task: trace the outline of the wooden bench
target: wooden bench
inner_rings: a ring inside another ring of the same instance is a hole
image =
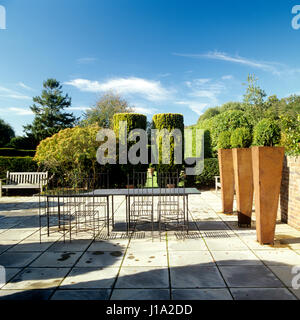
[[[218,188],[221,188],[220,176],[215,176],[215,191],[217,194]]]
[[[2,197],[2,189],[6,189],[7,191],[10,189],[40,189],[41,193],[43,190],[43,186],[47,185],[48,177],[48,172],[7,172],[7,176],[6,179],[0,179],[0,197]],[[6,181],[5,185],[4,183],[3,185],[2,181]]]

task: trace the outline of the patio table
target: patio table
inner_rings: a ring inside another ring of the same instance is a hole
[[[109,224],[110,220],[112,221],[112,225],[114,228],[114,196],[124,196],[126,201],[126,211],[127,233],[129,233],[130,221],[130,197],[135,196],[152,196],[156,197],[158,196],[172,194],[176,193],[176,195],[183,197],[184,201],[184,215],[186,211],[188,213],[188,199],[189,195],[197,195],[201,194],[200,191],[195,188],[142,188],[140,189],[135,188],[131,189],[96,189],[92,191],[88,192],[79,193],[59,194],[45,194],[46,200],[47,229],[49,236],[50,222],[49,218],[50,216],[49,203],[51,199],[56,199],[70,197],[74,197],[78,198],[83,197],[104,197],[108,200],[106,201],[107,205],[107,217],[106,215],[108,229],[107,230],[109,236]],[[60,201],[58,201],[58,215],[60,218]],[[111,219],[110,217],[110,203],[109,199],[111,196]],[[188,214],[187,215],[187,224],[188,222]]]

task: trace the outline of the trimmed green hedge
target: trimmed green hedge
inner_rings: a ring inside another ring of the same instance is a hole
[[[118,113],[113,115],[113,126],[117,139],[118,144],[119,132],[119,121],[127,121],[127,134],[132,130],[137,129],[141,129],[146,130],[147,124],[147,118],[145,115],[136,113]],[[133,170],[138,171],[144,171],[147,169],[147,165],[140,164],[134,165],[128,162],[129,163],[125,164],[112,165],[112,169],[115,174],[119,185],[122,185],[122,183],[127,184],[127,174],[132,174]],[[127,151],[135,142],[127,142]],[[119,156],[117,151],[117,163],[119,163],[118,156]]]
[[[32,157],[8,157],[0,156],[0,178],[4,178],[6,177],[6,173],[7,171],[14,172],[37,172],[38,167],[36,163],[33,159]]]
[[[122,121],[127,121],[127,133],[134,129],[142,129],[146,130],[147,122],[147,118],[145,115],[136,113],[118,113],[113,115],[113,128],[117,138],[119,135],[119,122]]]
[[[160,113],[162,114],[157,114],[153,116],[152,121],[152,128],[158,130],[167,129],[170,133],[174,129],[179,129],[182,133],[182,140],[184,140],[184,119],[182,114],[172,113]],[[162,171],[173,171],[182,169],[182,165],[178,164],[174,164],[174,139],[175,138],[171,137],[170,150],[170,164],[161,164],[157,165],[157,170]],[[159,160],[161,163],[162,156],[161,151],[162,137],[159,142],[160,148]],[[183,156],[184,145],[184,141],[182,144],[182,154]]]
[[[34,157],[36,150],[25,150],[21,149],[7,148],[0,148],[0,156],[15,157],[23,157],[27,156]]]

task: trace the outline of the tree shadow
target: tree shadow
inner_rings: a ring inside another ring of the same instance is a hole
[[[275,298],[293,298],[292,294],[271,270],[265,265],[271,265],[271,261],[265,260],[263,264],[251,259],[243,259],[238,261],[230,258],[218,261],[217,265],[213,262],[207,262],[195,264],[188,264],[181,266],[155,268],[141,267],[121,267],[127,269],[134,269],[134,272],[117,276],[117,270],[113,276],[110,272],[113,268],[118,269],[126,249],[119,243],[107,241],[98,242],[108,251],[89,251],[89,256],[85,258],[81,257],[77,262],[81,260],[86,262],[93,257],[101,264],[102,259],[108,256],[111,262],[102,267],[94,265],[92,260],[90,264],[66,267],[51,268],[55,271],[47,275],[42,272],[36,272],[37,268],[27,267],[6,281],[14,284],[24,281],[34,281],[20,293],[15,288],[10,291],[0,290],[0,300],[46,300],[52,297],[53,293],[58,294],[57,297],[65,300],[74,299],[106,300],[111,298],[111,289],[117,290],[121,299],[125,289],[132,289],[131,293],[123,296],[123,300],[138,299],[147,299],[147,293],[157,289],[158,299],[169,300],[172,296],[179,300],[187,298],[194,299],[198,297],[205,299],[206,290],[215,289],[226,291],[224,298],[245,299],[263,299],[264,295],[258,288],[272,288],[271,291]],[[63,285],[56,279],[63,268],[65,275],[73,275],[74,279]],[[98,271],[108,274],[101,280],[95,275],[91,274]],[[156,254],[154,242],[152,251],[147,251],[150,260]],[[26,246],[31,249],[33,244],[21,244],[21,250],[26,252]],[[79,244],[84,240],[75,240],[70,244],[70,248]],[[290,264],[280,263],[275,266],[292,268]],[[86,280],[79,281],[74,278],[86,275]],[[74,251],[61,251],[61,257],[66,257],[66,253]],[[171,278],[172,294],[169,290],[169,274]],[[65,243],[61,243],[62,248],[67,247]],[[196,251],[200,256],[204,251]],[[227,287],[234,288],[229,292]],[[125,257],[130,260],[130,255]],[[52,252],[49,248],[46,252]],[[70,267],[72,273],[68,273]],[[272,298],[267,294],[266,298]],[[56,259],[60,259],[58,254]],[[151,266],[150,262],[146,265]],[[194,250],[191,255],[195,254]],[[89,280],[92,275],[93,279]]]

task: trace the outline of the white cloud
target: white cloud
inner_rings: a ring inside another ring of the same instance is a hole
[[[151,115],[155,114],[158,110],[159,109],[145,107],[141,107],[137,106],[138,107],[133,107],[134,112],[139,113],[141,113],[147,115]]]
[[[28,96],[22,94],[13,90],[0,86],[0,97],[7,98],[23,100],[31,100],[32,98]]]
[[[19,82],[18,85],[19,86],[23,88],[24,89],[31,91],[33,91],[33,88],[30,87],[26,85],[22,82]]]
[[[91,92],[95,92],[115,91],[120,94],[129,95],[135,94],[139,95],[148,100],[152,101],[156,101],[165,100],[170,98],[170,91],[166,90],[161,84],[160,81],[147,80],[142,78],[131,77],[129,78],[117,78],[109,80],[105,82],[93,81],[85,79],[76,79],[66,82],[65,84],[73,86],[77,88],[82,91]]]
[[[233,75],[225,75],[220,78],[223,80],[232,80],[234,78]]]
[[[193,111],[197,114],[199,115],[203,114],[203,111],[210,105],[207,103],[202,103],[195,101],[183,100],[185,101],[176,101],[175,103],[179,105],[182,105],[187,106]]]
[[[245,65],[256,68],[276,74],[280,74],[281,73],[278,67],[280,66],[284,66],[280,64],[275,62],[255,61],[257,60],[242,57],[238,55],[232,56],[226,53],[222,52],[215,51],[213,52],[209,52],[205,54],[188,54],[174,53],[174,55],[193,58],[204,58],[216,60],[225,61],[238,64]]]
[[[87,64],[92,63],[98,60],[96,59],[98,58],[88,57],[85,57],[77,59],[77,63],[82,64]]]
[[[191,90],[189,94],[190,96],[200,98],[205,98],[209,100],[204,102],[208,102],[212,104],[216,104],[218,101],[217,97],[221,94],[225,87],[223,83],[218,81],[214,82],[210,79],[195,79],[191,81],[189,81],[188,86]],[[201,101],[202,103],[205,101]]]
[[[11,107],[9,108],[8,109],[8,110],[14,112],[18,115],[33,115],[33,112],[31,110],[27,109],[19,108],[15,107]]]
[[[69,107],[68,110],[72,110],[77,111],[75,110],[80,111],[85,111],[89,109],[91,109],[91,107],[83,106],[76,106],[78,107],[74,106],[76,107]]]

